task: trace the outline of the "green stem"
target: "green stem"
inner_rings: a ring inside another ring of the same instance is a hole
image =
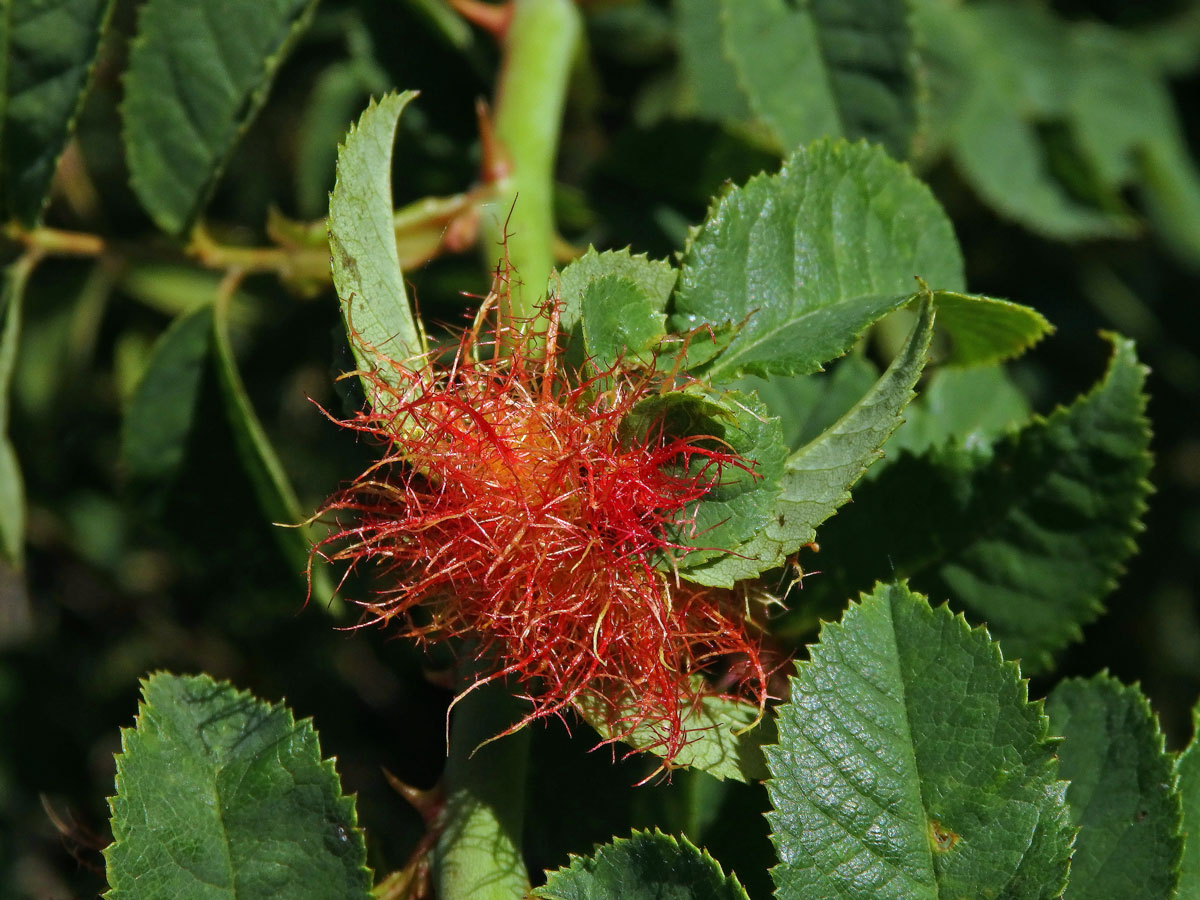
[[[494,133],[505,153],[510,171],[497,182],[497,201],[483,213],[483,250],[492,265],[502,256],[501,244],[507,239],[507,256],[521,283],[513,286],[510,311],[517,317],[530,318],[544,294],[553,263],[556,232],[553,211],[554,170],[567,87],[582,31],[579,14],[572,0],[511,0],[515,9],[504,40],[504,56],[495,103]]]
[[[503,682],[493,682],[466,695],[454,708],[450,739],[450,752],[443,780],[446,792],[441,835],[434,853],[433,872],[438,900],[521,900],[528,895],[530,885],[521,850],[529,737],[528,728],[480,747],[482,743],[506,730],[517,716],[516,702]]]

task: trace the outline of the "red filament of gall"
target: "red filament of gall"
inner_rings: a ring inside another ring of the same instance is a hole
[[[673,436],[658,428],[630,437],[620,425],[640,399],[673,387],[669,376],[615,367],[590,379],[566,370],[554,343],[502,322],[495,336],[508,355],[479,361],[480,342],[468,331],[449,365],[415,368],[384,360],[388,377],[365,375],[374,392],[370,409],[341,424],[371,436],[385,447],[382,459],[328,502],[324,512],[352,514],[317,549],[330,560],[376,566],[377,594],[363,604],[371,622],[396,622],[406,634],[421,641],[467,637],[495,669],[481,680],[513,676],[532,709],[516,727],[579,706],[606,720],[613,740],[626,739],[642,749],[657,747],[669,764],[690,739],[687,717],[704,696],[717,693],[701,676],[721,663],[742,674],[731,691],[764,707],[767,683],[744,600],[731,591],[702,588],[665,575],[660,567],[696,540],[695,507],[734,467],[752,472],[753,465],[710,436]]]

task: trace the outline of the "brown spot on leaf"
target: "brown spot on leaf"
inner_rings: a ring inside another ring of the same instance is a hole
[[[960,840],[960,835],[946,828],[937,819],[930,819],[929,830],[932,844],[935,851],[945,853],[953,849]]]

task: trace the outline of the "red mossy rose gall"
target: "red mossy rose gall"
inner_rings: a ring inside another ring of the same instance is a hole
[[[463,637],[491,667],[481,682],[509,676],[531,708],[514,728],[583,705],[606,720],[612,741],[639,734],[639,748],[652,744],[669,764],[696,734],[686,720],[703,697],[721,692],[703,677],[723,666],[725,693],[764,706],[767,680],[747,602],[739,593],[689,584],[672,571],[671,561],[704,542],[694,523],[696,505],[734,469],[753,472],[754,464],[711,435],[672,434],[661,424],[634,430],[622,424],[644,399],[683,387],[688,380],[654,366],[572,369],[557,344],[558,306],[550,302],[535,321],[513,321],[498,313],[486,339],[478,327],[465,333],[446,362],[391,360],[377,353],[380,370],[360,374],[372,395],[368,409],[341,423],[376,440],[384,450],[378,462],[328,501],[323,511],[337,523],[315,552],[353,568],[372,565],[376,594],[363,602],[364,623],[394,623],[419,642]]]

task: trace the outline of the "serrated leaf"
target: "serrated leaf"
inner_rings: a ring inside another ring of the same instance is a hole
[[[777,175],[759,176],[719,198],[685,250],[672,321],[673,330],[686,331],[702,325],[746,321],[727,348],[705,371],[712,380],[730,380],[742,374],[803,374],[819,371],[824,363],[845,353],[869,325],[913,298],[916,275],[934,289],[957,290],[963,285],[962,261],[950,223],[928,188],[876,146],[821,140],[796,152]]]
[[[1066,739],[1058,750],[1060,776],[1070,781],[1067,796],[1072,822],[1079,829],[1072,858],[1069,884],[1062,900],[1169,900],[1174,896],[1182,848],[1180,799],[1157,720],[1142,692],[1103,674],[1087,680],[1071,679],[1059,683],[1046,700],[1046,709],[1053,731]]]
[[[678,280],[678,271],[668,261],[651,259],[644,254],[633,254],[629,248],[599,252],[590,246],[587,251],[567,265],[561,273],[552,274],[547,289],[547,295],[557,297],[562,306],[560,316],[560,328],[565,333],[570,332],[583,319],[585,294],[592,283],[606,276],[612,276],[630,280],[640,288],[649,303],[663,310]]]
[[[582,330],[588,356],[600,371],[608,370],[620,359],[632,364],[651,364],[654,348],[665,335],[664,299],[651,296],[632,278],[619,275],[606,275],[588,282],[582,293]]]
[[[916,47],[906,0],[810,0],[796,5],[780,0],[720,0],[721,44],[754,113],[771,128],[785,154],[799,144],[827,136],[862,138],[882,145],[897,159],[907,159],[917,124]]]
[[[11,567],[20,568],[23,562],[25,519],[25,496],[20,464],[9,436],[10,412],[10,395],[20,336],[24,289],[35,263],[31,257],[22,257],[5,268],[0,283],[0,394],[0,558]]]
[[[970,295],[949,291],[935,291],[934,296],[937,303],[939,328],[952,336],[951,353],[943,361],[947,365],[974,366],[994,364],[1021,354],[1054,330],[1046,318],[1032,308],[1005,300],[978,295]]]
[[[758,705],[708,695],[684,718],[683,727],[689,731],[689,742],[672,758],[671,767],[699,769],[721,780],[730,779],[749,783],[763,780],[768,775],[762,749],[764,743],[774,740],[775,730],[772,722],[766,719],[759,721]],[[604,740],[614,736],[604,710],[585,701],[576,701],[576,710]],[[648,725],[631,732],[622,742],[636,750],[648,749],[659,756],[665,755],[661,740]]]
[[[335,588],[322,561],[310,558],[312,523],[302,525],[308,517],[303,511],[294,489],[254,409],[238,369],[230,338],[229,309],[232,299],[229,295],[218,296],[212,315],[212,343],[218,383],[239,459],[253,487],[258,506],[267,522],[273,526],[272,533],[281,552],[299,579],[307,578],[310,595],[326,606],[336,609]]]
[[[868,393],[831,427],[792,455],[787,461],[780,482],[781,489],[766,527],[749,541],[716,560],[682,573],[690,580],[707,585],[731,587],[735,583],[783,564],[787,556],[814,540],[817,527],[850,499],[849,489],[881,454],[879,449],[901,422],[901,413],[913,395],[913,388],[923,368],[934,320],[932,300],[926,300],[902,351]]]
[[[1184,847],[1181,859],[1177,897],[1181,900],[1200,896],[1200,742],[1197,738],[1200,733],[1200,703],[1192,709],[1193,737],[1191,743],[1179,756],[1175,765],[1175,770],[1182,807],[1182,832],[1184,836]]]
[[[86,92],[88,80],[113,4],[112,0],[7,0],[0,15],[0,218],[14,217],[31,226],[40,219],[57,163],[67,143]]]
[[[122,426],[121,461],[125,474],[138,484],[165,484],[172,480],[184,458],[188,436],[192,428],[200,386],[208,356],[213,326],[213,308],[209,305],[177,318],[155,343],[141,378],[128,405]]]
[[[289,49],[310,21],[317,0],[260,0],[251,4],[234,0],[148,0],[141,8],[124,83],[123,135],[132,186],[144,208],[159,227],[172,234],[182,234],[198,216],[240,138],[264,102],[273,79]]]
[[[849,610],[840,624],[828,624],[791,682],[791,699],[778,714],[779,744],[765,749],[773,778],[766,784],[775,810],[768,814],[781,864],[772,870],[779,900],[822,897],[919,900],[950,897],[1029,898],[1057,898],[1065,885],[1073,834],[1064,797],[1067,783],[1057,780],[1053,742],[1039,704],[1030,703],[1017,665],[1003,660],[998,646],[943,606],[936,608],[902,584],[881,585]]]
[[[746,894],[734,875],[725,876],[717,862],[706,852],[695,847],[685,838],[677,838],[656,832],[633,832],[628,839],[617,838],[610,844],[598,848],[591,857],[573,857],[569,866],[549,873],[546,884],[534,890],[532,895],[543,900],[678,900],[747,900]]]
[[[1046,418],[1039,418],[994,445],[985,439],[937,448],[922,457],[901,456],[855,494],[855,503],[822,534],[821,576],[805,588],[840,599],[877,577],[908,577],[921,589],[959,604],[974,621],[985,622],[1011,658],[1021,658],[1027,671],[1048,667],[1056,651],[1079,637],[1081,626],[1094,619],[1133,547],[1149,490],[1149,426],[1145,419],[1144,368],[1137,361],[1132,341],[1113,337],[1114,353],[1106,375],[1092,391]]]
[[[117,757],[116,795],[110,799],[114,841],[105,851],[109,884],[108,900],[165,900],[182,897],[204,900],[241,897],[286,897],[302,900],[370,898],[371,879],[352,798],[344,796],[332,760],[324,760],[310,720],[295,721],[286,706],[268,704],[205,675],[184,677],[158,672],[142,682],[143,699],[134,729],[122,729],[122,751]]]
[[[380,364],[381,357],[414,365],[424,352],[424,342],[411,312],[398,255],[394,230],[391,179],[393,147],[397,123],[404,108],[417,95],[412,91],[384,96],[378,103],[372,102],[349,133],[338,155],[336,185],[330,199],[328,227],[332,258],[332,274],[358,367],[396,385],[398,377],[389,366]],[[368,398],[376,393],[366,384]]]

